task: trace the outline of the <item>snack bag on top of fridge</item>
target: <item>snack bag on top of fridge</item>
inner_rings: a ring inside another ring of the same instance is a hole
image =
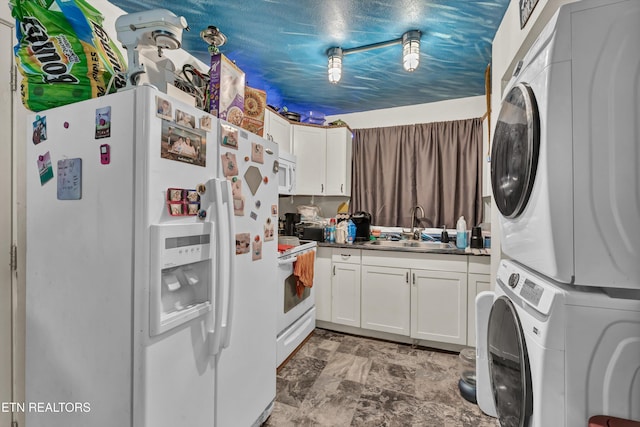
[[[123,74],[126,69],[125,60],[102,26],[103,18],[101,13],[84,0],[9,0],[12,15],[16,20],[16,37],[18,42],[14,49],[17,65],[23,77],[21,85],[22,100],[25,107],[33,111],[38,111],[104,95],[124,86],[126,82]]]

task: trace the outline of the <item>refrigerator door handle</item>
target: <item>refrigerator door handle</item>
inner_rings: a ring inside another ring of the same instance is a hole
[[[234,300],[235,274],[235,260],[233,256],[235,253],[235,225],[233,199],[231,184],[228,180],[224,179],[221,182],[222,195],[223,201],[226,205],[226,220],[224,223],[220,222],[220,231],[219,235],[223,236],[226,226],[226,234],[228,247],[226,247],[223,259],[226,261],[224,267],[228,273],[228,280],[224,284],[226,292],[226,315],[221,326],[221,349],[227,348],[230,343],[233,316]]]
[[[220,225],[224,217],[224,213],[222,208],[221,183],[216,179],[211,179],[207,187],[212,194],[211,200],[213,209],[215,209],[215,219],[211,214],[210,221],[215,223],[216,228],[212,228],[212,232],[218,238],[211,242],[216,242],[215,253],[215,257],[212,261],[212,269],[211,290],[214,297],[214,309],[211,316],[211,329],[209,330],[210,348],[210,355],[214,356],[219,353],[220,349],[222,332],[221,333],[222,311],[222,285],[224,278],[223,263],[219,261],[224,258],[225,249],[222,244]]]
[[[212,285],[215,290],[215,307],[212,319],[213,330],[209,330],[210,338],[210,354],[214,356],[219,353],[221,349],[227,347],[229,340],[226,336],[230,326],[229,305],[231,301],[230,295],[234,278],[234,264],[232,256],[235,234],[235,230],[233,218],[233,208],[230,183],[226,180],[212,179],[210,187],[213,194],[217,240],[216,248],[217,254],[217,274]],[[225,311],[228,319],[222,319]],[[224,305],[226,296],[227,306]],[[227,209],[223,208],[226,202]]]

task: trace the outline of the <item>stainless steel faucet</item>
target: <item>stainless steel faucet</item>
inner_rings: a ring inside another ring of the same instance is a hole
[[[411,209],[411,232],[414,240],[420,240],[420,233],[418,228],[418,231],[415,227],[415,222],[417,218],[417,212],[418,208],[420,210],[422,214],[419,218],[424,218],[425,214],[424,209],[419,205],[417,205]]]

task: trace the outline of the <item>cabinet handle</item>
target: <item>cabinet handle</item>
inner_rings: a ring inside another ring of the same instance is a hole
[[[406,282],[408,285],[409,281],[409,272],[406,272]]]
[[[324,193],[324,184],[321,184],[321,193]]]
[[[344,184],[341,184],[341,191],[340,189],[341,193],[344,193]]]
[[[346,259],[350,258],[351,254],[341,254],[341,256],[344,260],[346,257]]]
[[[334,264],[333,269],[332,273],[334,277],[336,274],[335,269],[336,271],[336,267]]]
[[[414,272],[412,275],[412,283],[414,287],[416,284],[416,277]]]

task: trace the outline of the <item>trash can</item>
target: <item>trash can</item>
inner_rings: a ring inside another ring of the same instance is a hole
[[[461,395],[465,400],[475,404],[477,403],[476,396],[476,368],[475,364],[476,358],[476,352],[474,348],[465,348],[460,351],[459,357],[460,377],[458,385]]]

